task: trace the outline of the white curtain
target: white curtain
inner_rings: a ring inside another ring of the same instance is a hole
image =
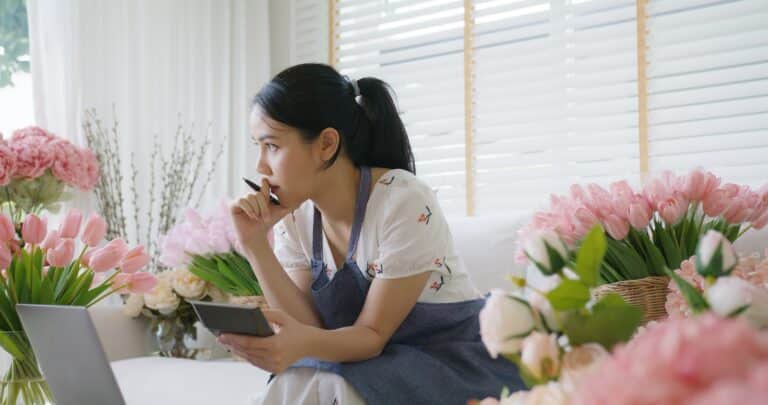
[[[139,170],[146,174],[155,133],[159,135],[166,154],[173,145],[177,125],[193,126],[196,137],[201,140],[209,130],[214,136],[208,159],[212,159],[218,146],[226,136],[223,157],[217,161],[216,171],[201,204],[203,208],[213,206],[221,197],[233,197],[245,191],[240,178],[255,173],[256,150],[248,140],[247,123],[250,100],[260,86],[270,78],[268,0],[134,0],[130,1],[80,0],[28,0],[32,68],[35,97],[35,113],[37,124],[80,145],[86,145],[82,125],[85,110],[95,108],[104,121],[111,124],[114,110],[119,121],[120,147],[123,174],[127,177],[123,184],[123,196],[129,197],[130,155],[135,152]],[[94,203],[81,197],[75,204],[94,210]],[[146,178],[140,178],[140,193],[146,189]]]

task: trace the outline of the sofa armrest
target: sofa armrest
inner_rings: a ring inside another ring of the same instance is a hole
[[[105,352],[109,361],[113,361],[138,357],[146,356],[154,350],[148,331],[148,321],[143,318],[132,318],[122,313],[122,305],[97,305],[88,309]]]

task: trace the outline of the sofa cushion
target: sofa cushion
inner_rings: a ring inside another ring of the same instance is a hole
[[[529,215],[495,215],[491,216],[463,217],[453,217],[448,219],[456,250],[463,260],[469,275],[477,288],[483,293],[487,292],[494,288],[510,289],[512,284],[505,279],[509,275],[513,274],[523,277],[525,273],[525,267],[515,262],[514,258],[517,245],[517,231],[529,221]]]

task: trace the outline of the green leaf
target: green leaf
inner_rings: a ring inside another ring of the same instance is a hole
[[[607,249],[607,244],[603,228],[599,225],[592,228],[585,238],[578,252],[575,271],[583,283],[590,287],[597,285],[599,272]]]
[[[563,332],[568,336],[570,344],[574,346],[589,343],[599,343],[610,351],[616,344],[628,341],[634,334],[642,322],[643,313],[641,309],[628,304],[617,294],[608,294],[595,304],[590,311],[570,311],[563,315]]]
[[[710,307],[708,303],[701,293],[693,286],[684,279],[674,272],[665,268],[665,273],[675,281],[683,296],[691,309],[694,313],[699,313],[708,310]]]
[[[655,231],[659,241],[661,249],[666,259],[667,267],[677,269],[679,267],[682,260],[680,251],[674,239],[670,234],[671,230],[658,225]]]
[[[589,288],[580,281],[567,279],[563,279],[558,286],[545,295],[555,310],[562,311],[573,309],[583,308],[590,299],[590,295]]]

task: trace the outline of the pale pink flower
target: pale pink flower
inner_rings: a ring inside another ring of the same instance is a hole
[[[0,243],[0,269],[4,269],[3,271],[8,268],[12,261],[12,254],[8,247],[5,243]],[[5,272],[4,275],[5,278]]]
[[[153,289],[157,284],[157,279],[153,274],[146,272],[139,272],[130,274],[121,273],[116,276],[115,277],[112,282],[112,286],[119,291],[127,291],[133,294],[142,294],[147,293]]]
[[[91,247],[97,246],[103,239],[107,230],[107,224],[105,220],[96,213],[92,213],[86,223],[81,239],[85,244]]]
[[[725,190],[721,189],[715,189],[703,199],[703,206],[704,212],[707,216],[715,218],[715,217],[719,217],[728,206],[731,197],[728,196]]]
[[[48,233],[46,237],[40,246],[42,249],[46,250],[55,249],[58,244],[60,237],[59,231],[54,229],[48,231]]]
[[[90,247],[86,249],[81,258],[81,262],[84,266],[88,267],[92,267],[90,265],[90,260],[93,254],[99,249],[95,247]]]
[[[149,263],[151,259],[149,255],[144,251],[144,246],[140,245],[127,251],[121,260],[119,267],[123,273],[134,273]]]
[[[8,216],[4,214],[0,214],[0,242],[7,242],[13,239],[16,235],[14,224]]]
[[[681,220],[688,210],[688,200],[687,202],[681,194],[677,196],[668,198],[658,203],[657,208],[658,211],[665,223],[672,225],[676,224]]]
[[[15,130],[12,134],[11,141],[17,142],[20,141],[28,141],[32,140],[35,142],[45,143],[54,141],[56,138],[53,134],[40,127],[32,126],[27,127]]]
[[[56,267],[65,267],[72,261],[74,254],[75,244],[73,239],[63,238],[58,241],[56,248],[48,250],[46,257],[50,265]]]
[[[44,240],[47,231],[45,222],[35,215],[30,213],[26,218],[22,226],[22,236],[25,242],[32,245],[38,245]]]
[[[574,347],[569,351],[564,354],[562,361],[561,375],[560,380],[565,391],[571,393],[576,389],[584,378],[600,366],[600,363],[609,357],[609,353],[600,344],[590,343]]]
[[[684,189],[683,193],[688,200],[695,201],[701,201],[715,189],[720,185],[720,179],[712,173],[704,171],[700,169],[695,169],[688,174],[684,179]]]
[[[629,229],[629,225],[628,221],[619,217],[615,215],[608,215],[604,220],[605,229],[612,238],[616,240],[623,240],[628,235]]]
[[[636,230],[644,229],[648,226],[653,214],[653,212],[649,204],[643,199],[642,201],[638,201],[631,204],[629,208],[629,215],[628,219],[633,228],[638,229]]]
[[[17,166],[17,160],[14,152],[7,144],[5,140],[0,140],[0,186],[4,186],[8,185],[16,174]]]
[[[674,280],[670,280],[668,287],[669,291],[665,305],[665,308],[670,318],[677,319],[691,316],[691,311]],[[680,276],[695,287],[699,292],[703,292],[704,286],[704,279],[697,273],[695,263],[695,256],[681,262],[680,269],[674,271]]]
[[[79,232],[82,219],[82,212],[77,209],[71,209],[66,216],[64,220],[60,225],[59,230],[59,236],[62,238],[75,238]]]
[[[122,239],[115,239],[93,253],[89,260],[89,264],[93,271],[99,273],[117,267],[127,252],[127,247],[125,243]]]
[[[86,191],[91,190],[98,182],[100,174],[99,162],[95,154],[89,149],[80,149],[80,158],[82,159],[81,170],[82,168],[81,176],[76,184],[79,189]]]
[[[690,319],[669,320],[650,328],[625,345],[617,347],[613,354],[579,384],[572,398],[572,405],[624,404],[628,405],[657,404],[685,404],[696,396],[727,381],[744,381],[749,379],[755,369],[764,367],[768,362],[768,334],[758,331],[741,319],[726,319],[710,313]],[[652,384],[632,383],[651,380]]]
[[[64,182],[72,186],[77,186],[84,172],[83,163],[79,149],[69,141],[62,139],[58,139],[51,144],[53,149],[55,158],[52,167],[52,172],[55,177]]]

